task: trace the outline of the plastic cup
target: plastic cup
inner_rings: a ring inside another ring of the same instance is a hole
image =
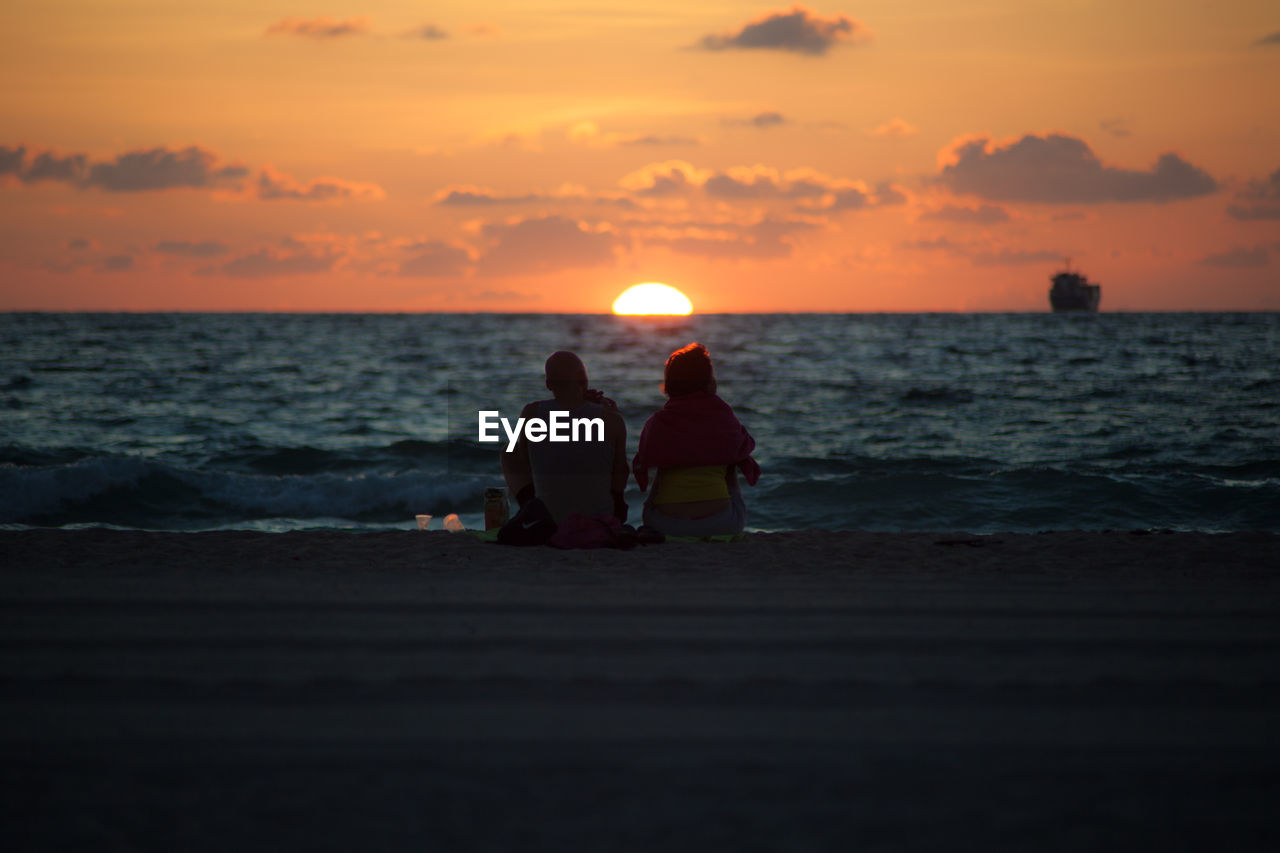
[[[419,514],[415,516],[417,524],[417,529],[420,531],[426,531],[430,529],[430,523],[433,517],[431,514]]]
[[[457,514],[451,513],[445,517],[443,524],[444,529],[450,532],[459,532],[464,530],[464,526]]]

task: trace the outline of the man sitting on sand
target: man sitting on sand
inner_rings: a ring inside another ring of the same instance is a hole
[[[501,453],[502,471],[510,493],[515,496],[521,510],[504,529],[499,541],[530,545],[545,540],[573,510],[587,516],[611,514],[625,522],[628,508],[622,496],[629,474],[626,456],[626,426],[615,405],[598,391],[589,389],[586,367],[576,354],[557,350],[545,362],[545,384],[554,399],[531,402],[522,409],[521,418],[550,421],[550,412],[568,412],[570,418],[603,418],[604,440],[583,440],[564,442],[529,442],[522,432],[513,451]]]

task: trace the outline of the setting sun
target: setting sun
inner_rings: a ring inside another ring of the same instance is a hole
[[[632,286],[621,294],[613,304],[613,313],[621,315],[689,315],[692,311],[691,301],[677,289],[662,283],[643,283]]]

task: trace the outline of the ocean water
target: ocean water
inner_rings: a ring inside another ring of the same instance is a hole
[[[805,528],[995,532],[1076,529],[1280,530],[1280,314],[1107,314],[1087,316],[1040,314],[820,315],[712,315],[665,319],[582,315],[0,314],[0,526],[100,526],[155,529],[412,528],[414,514],[458,512],[470,526],[480,526],[483,488],[501,483],[497,447],[476,442],[477,410],[493,408],[514,419],[523,403],[544,396],[540,366],[551,350],[572,349],[584,357],[593,385],[615,398],[628,424],[630,454],[646,417],[661,404],[661,370],[668,352],[695,339],[711,349],[723,395],[756,437],[763,478],[747,495],[751,529]],[[637,520],[641,497],[632,484],[627,495]]]

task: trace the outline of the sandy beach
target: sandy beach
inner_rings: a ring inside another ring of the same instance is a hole
[[[510,549],[447,533],[164,533],[42,530],[0,532],[4,848],[121,850],[334,849],[628,850],[1263,849],[1280,840],[1280,572],[1280,537],[1271,534],[1057,533],[994,536],[804,532],[754,535],[734,544],[675,543],[623,552]]]

